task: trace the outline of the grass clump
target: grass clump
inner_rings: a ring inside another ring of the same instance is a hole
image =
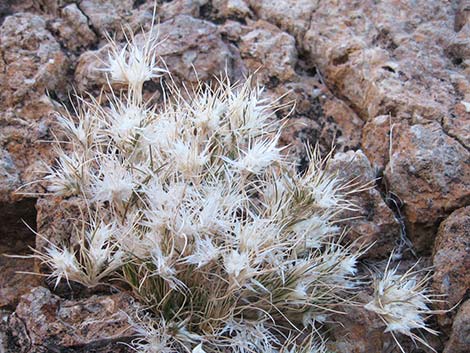
[[[143,83],[167,72],[154,58],[157,41],[150,33],[139,38],[131,35],[123,48],[112,42],[107,71],[109,80],[128,86],[117,93],[110,83],[106,106],[98,99],[81,99],[74,113],[59,118],[66,140],[57,142],[58,160],[46,178],[49,192],[64,197],[75,196],[85,201],[87,208],[76,222],[77,244],[51,245],[37,256],[50,267],[52,277],[77,282],[90,287],[121,279],[145,308],[145,313],[131,319],[140,337],[134,341],[133,348],[140,352],[232,352],[236,353],[259,352],[327,352],[318,328],[328,316],[337,312],[337,306],[352,299],[356,285],[357,259],[363,252],[356,247],[344,245],[337,219],[343,211],[355,209],[347,196],[359,188],[326,171],[329,158],[321,160],[317,149],[310,151],[310,167],[300,175],[294,163],[284,156],[278,142],[281,123],[273,113],[280,107],[261,98],[262,89],[250,81],[232,84],[226,79],[219,81],[216,88],[200,83],[188,97],[172,85],[164,91],[164,104],[156,108],[143,100]],[[367,307],[375,312],[380,305],[375,302]]]

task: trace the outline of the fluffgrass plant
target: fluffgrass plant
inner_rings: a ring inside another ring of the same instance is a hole
[[[168,72],[154,55],[159,46],[156,37],[151,32],[141,37],[128,35],[124,47],[112,41],[106,72],[110,81],[106,106],[95,98],[80,99],[75,111],[59,118],[66,141],[57,141],[57,163],[45,178],[50,193],[64,197],[74,196],[82,199],[87,206],[82,218],[76,220],[77,244],[52,244],[37,256],[51,268],[51,277],[80,283],[90,287],[118,279],[124,281],[145,309],[145,314],[138,313],[131,320],[140,337],[133,342],[132,348],[140,352],[246,353],[251,352],[327,352],[318,328],[326,317],[337,313],[339,305],[352,300],[357,284],[357,260],[364,250],[344,243],[338,219],[343,211],[355,209],[348,196],[361,186],[341,179],[328,171],[329,158],[321,159],[317,148],[310,151],[310,167],[303,173],[298,173],[295,162],[287,158],[279,144],[279,132],[283,121],[274,116],[279,104],[262,98],[262,89],[250,78],[244,82],[232,84],[225,77],[212,86],[201,83],[188,95],[181,93],[175,84],[165,89],[162,106],[153,106],[143,100],[143,83]],[[378,312],[392,331],[380,294],[367,308]],[[113,82],[126,86],[125,90],[113,90]],[[410,301],[421,309],[421,302]]]

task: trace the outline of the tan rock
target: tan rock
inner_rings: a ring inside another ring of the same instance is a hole
[[[367,258],[387,258],[392,250],[400,243],[400,226],[393,213],[385,203],[375,185],[376,176],[370,163],[362,151],[349,151],[345,153],[337,153],[331,163],[330,170],[336,172],[338,176],[344,180],[350,180],[352,175],[359,186],[369,185],[368,189],[356,194],[352,195],[351,201],[358,207],[359,211],[348,211],[340,215],[343,218],[357,218],[346,221],[345,225],[350,229],[347,235],[347,239],[351,241],[358,241],[359,244],[368,245],[374,244],[367,254]]]
[[[470,345],[470,300],[467,300],[460,308],[458,312],[453,323],[451,336],[447,344],[443,353],[468,353]]]
[[[33,287],[40,285],[42,278],[36,275],[28,274],[34,272],[34,258],[8,257],[4,255],[23,256],[32,255],[35,242],[35,233],[28,227],[35,228],[35,199],[25,199],[15,203],[6,203],[0,202],[0,270],[1,274],[0,279],[0,310],[5,308],[10,309],[15,307],[20,296],[26,293]]]
[[[176,1],[164,2],[158,9],[158,14],[162,21],[166,21],[180,15],[188,15],[192,17],[199,17],[201,8],[203,5],[207,4],[208,0],[174,0]]]
[[[419,251],[429,252],[432,247],[437,223],[453,210],[468,203],[470,196],[470,152],[454,139],[446,135],[437,122],[426,125],[414,125],[403,129],[393,142],[391,160],[385,171],[385,176],[392,192],[398,196],[404,203],[404,211],[407,223],[409,235],[414,244]]]
[[[251,73],[256,72],[256,77],[261,84],[265,84],[272,80],[279,82],[290,81],[295,78],[296,74],[294,69],[297,61],[297,51],[295,45],[295,39],[290,35],[280,30],[275,26],[265,21],[260,20],[249,26],[250,30],[241,36],[239,46],[241,57]]]
[[[128,318],[136,310],[135,305],[131,297],[125,293],[121,293],[105,296],[93,296],[87,299],[69,300],[64,300],[53,294],[47,289],[42,287],[36,287],[30,293],[23,296],[14,313],[10,315],[6,324],[6,335],[10,337],[10,342],[16,343],[19,353],[26,349],[30,352],[66,351],[70,349],[79,349],[85,352],[95,351],[104,352],[128,352],[129,348],[122,344],[122,342],[129,342],[130,337],[135,333],[130,326]]]
[[[50,128],[54,120],[53,116],[54,106],[51,101],[46,95],[46,91],[65,95],[67,83],[65,79],[68,65],[68,60],[62,51],[59,43],[46,28],[46,18],[28,13],[18,13],[6,18],[0,28],[0,147],[2,160],[1,164],[6,169],[2,173],[2,178],[6,183],[1,186],[8,188],[0,196],[0,200],[22,197],[14,194],[15,190],[23,184],[27,184],[23,192],[42,191],[37,183],[31,183],[40,178],[37,172],[43,169],[41,159],[46,162],[51,161],[50,145],[42,141],[52,139]]]
[[[355,306],[343,305],[340,309],[345,315],[339,315],[335,317],[336,321],[331,331],[331,338],[328,344],[329,348],[334,352],[374,353],[381,352],[385,352],[395,345],[392,337],[388,334],[384,333],[384,328],[381,319],[374,313],[367,310],[361,305]],[[358,294],[359,301],[366,302],[372,298],[366,293],[362,292]]]
[[[245,19],[251,17],[252,15],[250,8],[244,0],[212,0],[212,6],[217,9],[218,16],[224,18],[236,18]]]
[[[92,27],[103,37],[106,33],[113,32],[120,32],[122,28],[122,25],[131,14],[133,7],[133,0],[84,0],[79,2],[79,8],[89,20]]]
[[[319,144],[323,153],[328,153],[334,145],[337,151],[346,151],[352,149],[356,149],[360,146],[361,130],[363,123],[351,109],[334,95],[315,78],[296,75],[292,82],[280,83],[265,93],[273,100],[283,97],[279,103],[286,104],[286,108],[281,110],[281,114],[285,115],[291,113],[290,118],[283,130],[282,137],[285,144],[294,144],[296,149],[300,152],[304,152],[304,145],[308,143],[313,146]]]
[[[248,0],[247,2],[253,10],[257,16],[267,21],[274,23],[281,28],[288,31],[298,39],[302,37],[310,26],[311,15],[316,11],[319,1],[315,0],[280,0],[276,1],[266,0]]]
[[[380,115],[388,115],[397,116],[415,121],[438,120],[444,117],[454,102],[453,89],[448,70],[449,61],[442,53],[444,47],[453,33],[453,19],[451,6],[442,6],[442,1],[431,1],[423,0],[412,5],[407,1],[397,3],[388,1],[377,2],[370,0],[359,2],[346,2],[322,1],[311,15],[311,26],[305,36],[303,45],[324,76],[329,85],[350,102],[354,109],[365,121]],[[415,10],[418,6],[421,10],[418,14]]]
[[[198,76],[200,80],[205,81],[219,75],[227,70],[229,76],[232,68],[232,56],[228,47],[222,40],[216,26],[214,24],[184,15],[179,15],[168,21],[162,23],[159,28],[159,32],[160,38],[166,38],[159,47],[157,54],[163,58],[173,76],[185,81],[195,82]]]
[[[433,289],[436,294],[444,295],[443,299],[444,301],[437,304],[437,308],[444,310],[450,309],[464,299],[470,288],[470,206],[456,210],[440,225],[433,251],[433,264],[435,271],[433,279]],[[451,320],[455,315],[455,310],[438,316],[441,326],[450,326]]]
[[[66,48],[76,51],[80,49],[86,48],[96,43],[97,39],[96,35],[90,27],[88,23],[88,19],[80,10],[76,4],[70,4],[61,9],[61,17],[53,21],[50,25],[51,30],[58,36]]]

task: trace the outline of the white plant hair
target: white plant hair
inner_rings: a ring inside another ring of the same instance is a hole
[[[294,353],[327,352],[319,331],[319,324],[338,311],[337,306],[352,300],[357,282],[357,261],[363,250],[355,244],[345,245],[338,218],[343,211],[356,209],[347,197],[359,187],[328,171],[329,156],[322,160],[317,147],[310,150],[310,167],[303,173],[299,173],[295,162],[289,160],[278,143],[282,121],[275,116],[281,106],[262,97],[262,90],[251,77],[244,82],[234,84],[224,77],[212,85],[200,83],[192,90],[190,99],[171,82],[165,89],[162,106],[152,106],[143,100],[143,83],[168,73],[155,57],[158,41],[151,31],[139,37],[128,33],[124,47],[111,40],[107,72],[110,84],[105,106],[100,99],[80,98],[76,111],[58,119],[67,140],[57,142],[57,167],[51,167],[45,179],[48,191],[56,196],[81,198],[87,206],[76,223],[76,244],[50,244],[37,256],[51,268],[51,277],[77,282],[90,287],[120,279],[147,310],[147,314],[132,323],[140,336],[132,345],[137,352],[249,353],[253,352]],[[426,297],[407,276],[400,280],[389,270],[376,289],[376,300],[366,307],[382,316],[389,329],[407,334],[414,328],[426,328],[421,318]],[[384,302],[392,292],[409,301],[409,309],[418,311],[400,328],[395,322],[395,311]]]

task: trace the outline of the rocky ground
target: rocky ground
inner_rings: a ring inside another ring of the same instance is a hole
[[[282,138],[301,154],[303,142],[319,143],[324,152],[336,144],[334,167],[346,176],[359,176],[362,181],[375,181],[375,187],[356,196],[356,202],[362,207],[361,217],[350,221],[350,238],[377,242],[363,262],[382,263],[393,248],[398,248],[404,262],[423,257],[423,263],[436,266],[432,288],[446,299],[435,309],[454,309],[436,317],[431,324],[442,333],[430,341],[437,352],[464,353],[470,351],[470,0],[375,0],[347,1],[325,0],[174,0],[158,2],[157,13],[161,23],[159,52],[177,81],[189,83],[212,78],[224,71],[234,81],[255,70],[267,96],[297,103]],[[106,81],[103,72],[98,70],[107,54],[105,33],[122,39],[121,25],[137,30],[151,26],[153,0],[7,0],[0,4],[0,253],[31,254],[31,247],[44,247],[44,238],[36,237],[33,230],[54,242],[66,238],[70,218],[77,209],[77,200],[37,197],[44,190],[38,180],[45,163],[52,163],[54,156],[51,146],[57,110],[68,104],[70,92],[97,92]],[[120,342],[127,342],[133,337],[125,314],[134,304],[129,295],[104,288],[91,292],[63,287],[56,290],[40,277],[16,273],[39,270],[33,260],[2,257],[0,283],[0,352],[126,352],[130,349]],[[358,307],[345,309],[350,313],[332,333],[331,345],[338,352],[392,352],[392,340],[383,330],[380,319]],[[151,81],[145,89],[158,100],[159,86]],[[409,352],[424,352],[421,348],[410,347]]]

